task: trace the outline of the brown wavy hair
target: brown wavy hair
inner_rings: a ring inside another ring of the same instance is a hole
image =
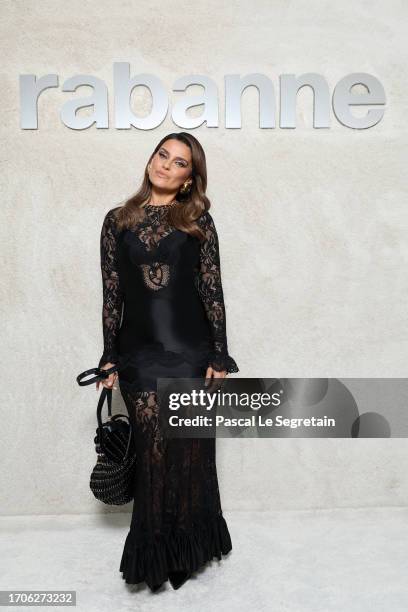
[[[181,141],[190,148],[192,160],[192,183],[188,193],[184,194],[179,191],[175,198],[182,204],[169,207],[167,218],[171,225],[200,239],[205,237],[195,220],[212,206],[206,194],[207,182],[207,172],[205,152],[197,139],[186,131],[179,133],[170,133],[160,140],[147,161],[142,184],[136,193],[126,200],[116,212],[116,222],[119,230],[134,227],[144,216],[144,207],[149,201],[151,195],[152,187],[147,168],[153,157],[156,153],[167,140],[174,139]]]

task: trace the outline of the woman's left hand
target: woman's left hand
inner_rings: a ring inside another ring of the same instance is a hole
[[[208,366],[205,377],[206,378],[205,383],[206,388],[208,386],[209,391],[217,390],[222,384],[222,380],[227,376],[227,370],[219,371],[215,370],[212,366]],[[221,379],[221,380],[214,380],[216,379]]]

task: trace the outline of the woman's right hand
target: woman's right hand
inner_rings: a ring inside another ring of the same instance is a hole
[[[96,390],[98,391],[100,384],[104,387],[108,389],[116,389],[118,388],[113,385],[116,381],[118,376],[118,372],[113,372],[105,379],[101,381],[97,381],[96,384]],[[105,364],[99,369],[105,370],[117,365],[109,362]]]

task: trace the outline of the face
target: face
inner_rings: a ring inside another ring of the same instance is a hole
[[[182,142],[175,139],[169,139],[163,143],[151,160],[150,165],[149,178],[156,189],[161,189],[167,192],[177,192],[180,187],[192,174],[192,161],[190,148]]]

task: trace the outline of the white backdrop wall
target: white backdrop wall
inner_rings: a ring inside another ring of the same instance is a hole
[[[97,396],[93,387],[78,387],[74,379],[80,371],[96,365],[102,350],[99,236],[104,214],[138,188],[147,158],[158,140],[169,132],[183,130],[168,117],[158,128],[148,131],[114,129],[112,62],[130,62],[131,74],[152,73],[161,79],[170,95],[170,104],[184,94],[171,92],[174,81],[185,74],[202,74],[211,77],[219,88],[220,127],[191,130],[206,149],[211,209],[219,233],[230,352],[244,377],[404,377],[407,373],[408,326],[407,321],[408,257],[406,183],[407,141],[406,105],[408,4],[395,0],[387,2],[356,0],[338,5],[321,0],[233,2],[117,2],[7,1],[1,2],[2,54],[2,221],[1,225],[3,330],[2,353],[2,515],[109,512],[94,500],[87,484],[94,461],[93,441]],[[346,506],[406,506],[408,451],[405,439],[381,439],[245,439],[217,441],[217,463],[224,509],[316,508]],[[246,89],[242,99],[242,129],[224,129],[224,75],[254,73],[269,75],[279,92],[279,74],[317,72],[326,78],[332,90],[341,77],[353,72],[367,72],[379,78],[385,89],[388,104],[382,121],[368,130],[352,130],[341,125],[332,114],[330,129],[313,129],[313,90],[304,87],[298,94],[297,129],[259,129],[257,89]],[[65,100],[91,94],[88,88],[74,94],[51,88],[40,97],[38,130],[20,130],[18,76],[57,73],[61,82],[76,74],[91,74],[104,80],[109,87],[110,129],[71,130],[62,123],[59,114]],[[147,89],[139,88],[133,92],[133,107],[140,115],[149,113],[150,99]],[[114,408],[126,410],[117,390]],[[200,93],[202,88],[192,87],[188,93]]]

